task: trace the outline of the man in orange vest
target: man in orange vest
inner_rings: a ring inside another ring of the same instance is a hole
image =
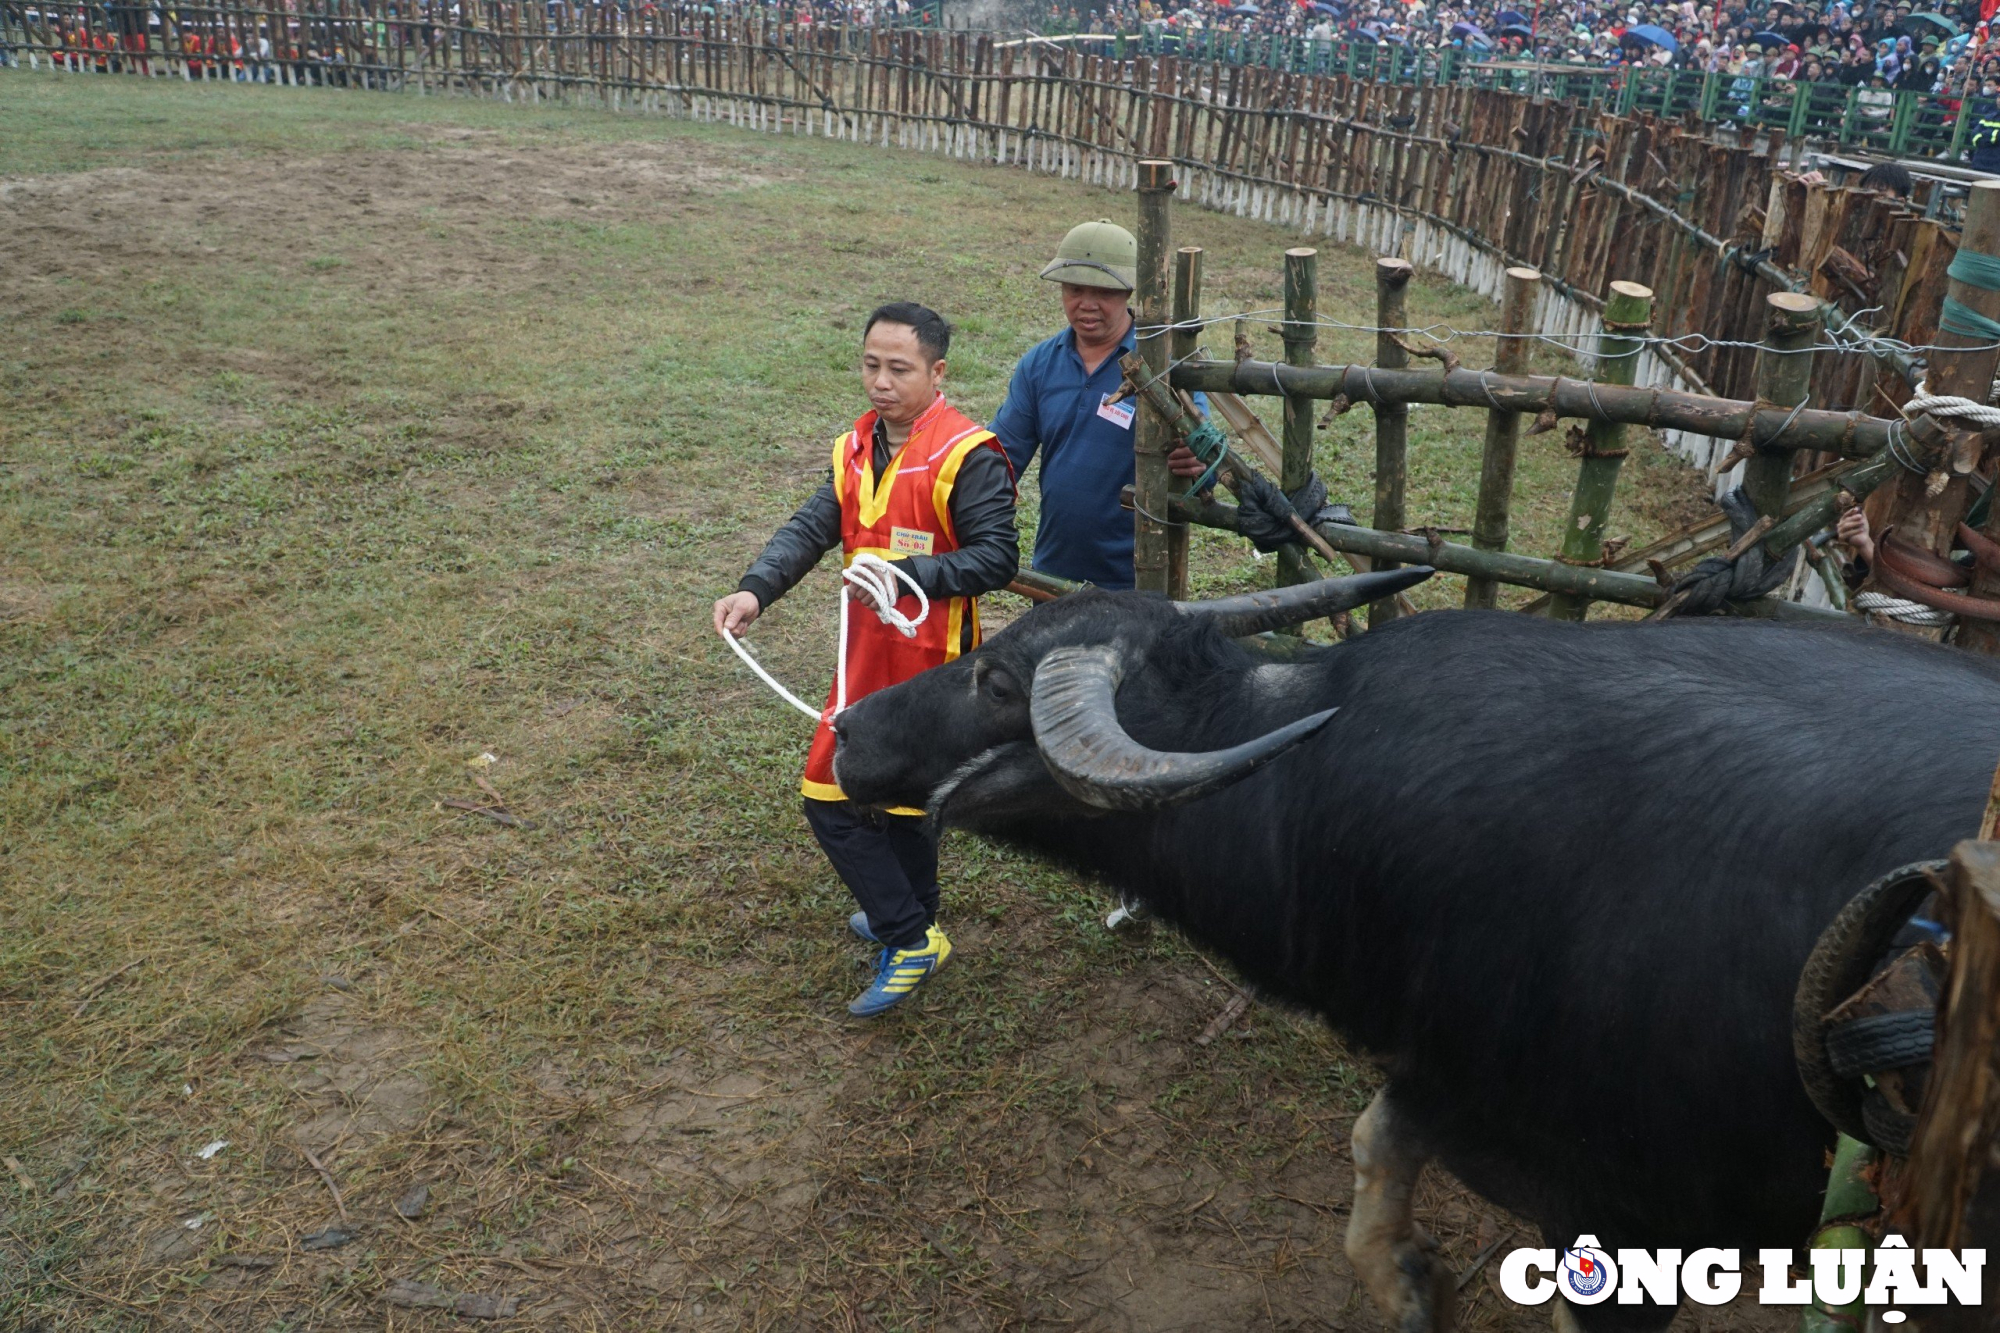
[[[716,630],[737,636],[837,545],[847,566],[864,553],[887,560],[914,580],[930,600],[928,613],[909,637],[877,615],[867,595],[852,587],[845,672],[848,703],[952,660],[981,641],[976,598],[1011,582],[1018,568],[1014,478],[1007,456],[993,435],[954,409],[940,392],[950,331],[938,314],[915,303],[894,303],[875,310],[864,329],[862,381],[872,408],[834,443],[830,479],[775,535],[733,593],[713,604]],[[855,933],[882,946],[873,982],[848,1008],[859,1017],[878,1015],[907,998],[945,963],[952,948],[939,926],[935,835],[918,810],[863,811],[849,804],[834,778],[833,694],[812,740],[802,785],[806,821],[860,908],[848,923]],[[915,620],[919,601],[897,580],[895,610]]]

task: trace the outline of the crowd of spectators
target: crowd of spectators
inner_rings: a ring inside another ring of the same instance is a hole
[[[1675,0],[1674,4],[1623,0],[1400,0],[1283,0],[1219,3],[1215,0],[1106,0],[1095,10],[1057,4],[1049,13],[1049,26],[1066,32],[1146,33],[1175,42],[1214,33],[1280,36],[1331,46],[1344,40],[1396,44],[1427,55],[1451,50],[1476,59],[1537,62],[1587,68],[1662,67],[1729,76],[1753,87],[1760,78],[1858,87],[1863,115],[1887,117],[1897,91],[1956,96],[2000,91],[2000,40],[1988,41],[1980,4],[1950,0],[1940,12],[1920,9],[1907,0]]]

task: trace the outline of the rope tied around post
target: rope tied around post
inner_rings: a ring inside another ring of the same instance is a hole
[[[1975,310],[1948,293],[1942,301],[1937,327],[1941,331],[1962,337],[1992,341],[2000,340],[2000,322]],[[1982,291],[2000,291],[2000,257],[1961,247],[1957,252],[1947,270],[1947,277]]]
[[[1755,600],[1778,588],[1792,575],[1801,553],[1796,545],[1775,561],[1765,550],[1764,538],[1777,525],[1774,516],[1759,517],[1751,500],[1740,486],[1716,502],[1728,518],[1734,540],[1723,556],[1704,559],[1674,584],[1669,596],[1647,620],[1654,623],[1680,615],[1708,615],[1723,611],[1728,603]]]

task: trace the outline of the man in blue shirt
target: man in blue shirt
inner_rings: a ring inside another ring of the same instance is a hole
[[[1121,357],[1136,347],[1134,319],[1129,300],[1136,281],[1136,241],[1129,231],[1105,220],[1073,227],[1040,277],[1060,284],[1067,329],[1030,349],[1017,365],[1005,400],[989,427],[1007,450],[1018,478],[1039,450],[1041,507],[1032,560],[1034,570],[1110,589],[1133,588],[1134,521],[1120,503],[1121,488],[1134,482],[1135,400],[1109,402],[1122,386]],[[1205,466],[1183,445],[1168,455],[1169,468],[1180,476],[1199,477]]]

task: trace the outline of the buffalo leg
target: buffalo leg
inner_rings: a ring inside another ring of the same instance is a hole
[[[1398,1112],[1387,1090],[1379,1093],[1355,1125],[1351,1146],[1355,1173],[1354,1202],[1344,1248],[1358,1276],[1396,1333],[1448,1333],[1453,1321],[1453,1287],[1450,1276],[1435,1258],[1436,1243],[1413,1222],[1412,1196],[1428,1155]]]

